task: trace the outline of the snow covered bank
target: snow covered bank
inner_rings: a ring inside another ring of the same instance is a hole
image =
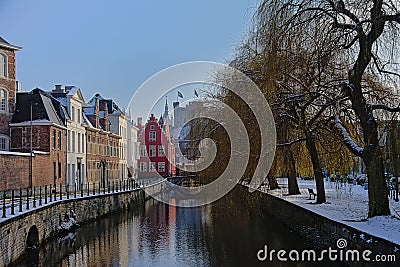
[[[371,218],[367,218],[368,212],[368,193],[363,186],[337,182],[329,182],[325,181],[326,195],[327,202],[323,204],[315,204],[315,200],[309,200],[308,188],[312,188],[316,193],[315,181],[298,179],[301,195],[288,196],[287,183],[287,178],[278,178],[278,182],[281,188],[277,190],[267,190],[263,187],[261,190],[275,196],[318,214],[330,219],[352,227],[358,230],[366,233],[389,241],[400,245],[400,203],[390,200],[390,204],[392,212],[392,216],[383,216]]]

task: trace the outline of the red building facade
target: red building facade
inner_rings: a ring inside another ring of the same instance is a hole
[[[168,121],[161,118],[158,121],[152,114],[147,123],[143,127],[139,121],[138,123],[140,135],[138,139],[140,143],[140,158],[138,161],[139,171],[138,178],[145,178],[156,177],[159,175],[166,177],[167,176],[175,176],[176,171],[175,164],[175,148],[173,142],[173,140],[170,135]]]

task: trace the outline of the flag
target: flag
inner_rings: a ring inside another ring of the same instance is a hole
[[[183,98],[183,97],[182,93],[178,91],[177,94],[178,92],[178,97]]]
[[[200,97],[199,96],[196,90],[194,90],[194,93],[196,97]]]

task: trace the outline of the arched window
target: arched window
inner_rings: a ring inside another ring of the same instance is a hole
[[[7,77],[7,59],[6,55],[0,53],[0,77]]]
[[[7,100],[8,96],[7,95],[7,91],[4,89],[0,88],[0,112],[7,112]]]

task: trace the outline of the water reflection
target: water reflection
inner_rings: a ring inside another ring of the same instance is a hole
[[[288,250],[295,248],[300,249],[304,247],[302,239],[275,220],[263,217],[253,213],[241,203],[236,203],[226,198],[207,206],[192,208],[181,208],[156,202],[151,200],[133,210],[109,216],[82,226],[75,234],[63,239],[51,242],[39,251],[37,258],[25,259],[16,266],[19,266],[144,266],[266,266],[267,262],[259,262],[256,257],[256,252],[266,244],[271,248],[277,249],[284,248]],[[274,266],[294,266],[294,264],[274,262]],[[297,264],[297,266],[310,266],[310,264]]]

